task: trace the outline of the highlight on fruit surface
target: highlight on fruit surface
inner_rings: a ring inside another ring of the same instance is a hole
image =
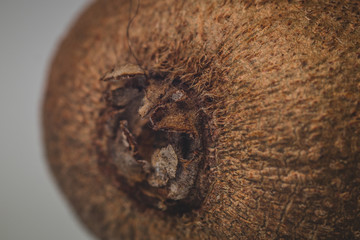
[[[48,162],[61,189],[79,218],[92,233],[101,239],[360,239],[360,10],[358,1],[237,1],[203,0],[199,1],[151,0],[132,1],[122,0],[97,0],[92,3],[78,19],[62,42],[52,63],[43,104],[43,118],[44,140]]]

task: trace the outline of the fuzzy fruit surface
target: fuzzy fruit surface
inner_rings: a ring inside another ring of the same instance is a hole
[[[137,11],[137,1],[118,0],[97,0],[78,19],[60,45],[51,67],[43,107],[43,124],[47,158],[60,187],[82,222],[100,239],[360,239],[360,9],[358,1],[243,1],[201,1],[141,0]],[[104,78],[113,81],[104,87]],[[124,76],[138,81],[131,84]],[[115,70],[115,66],[129,66]]]

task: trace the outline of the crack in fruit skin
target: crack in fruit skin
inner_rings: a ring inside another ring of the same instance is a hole
[[[103,173],[121,190],[126,192],[140,202],[144,202],[149,206],[164,210],[177,211],[185,208],[190,209],[198,207],[204,197],[204,189],[199,190],[199,179],[204,177],[205,170],[199,174],[199,168],[205,166],[204,161],[206,161],[205,151],[208,133],[203,135],[202,131],[206,131],[205,113],[199,113],[195,96],[189,97],[190,91],[154,78],[147,77],[141,68],[135,65],[128,64],[123,66],[115,67],[100,79],[105,84],[102,98],[105,103],[104,107],[100,112],[97,125],[99,141],[96,146],[98,154],[98,164]],[[201,184],[202,189],[205,184]]]

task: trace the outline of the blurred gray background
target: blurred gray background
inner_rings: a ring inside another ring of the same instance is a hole
[[[41,134],[40,109],[43,91],[48,68],[56,47],[70,25],[75,19],[77,15],[90,1],[86,0],[0,0],[0,240],[38,240],[93,239],[72,214],[64,199],[61,195],[48,170],[43,154]]]

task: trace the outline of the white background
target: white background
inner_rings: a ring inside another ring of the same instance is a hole
[[[71,23],[75,20],[78,13],[88,4],[90,0],[0,0],[0,240],[73,240],[92,239],[71,212],[69,207],[61,195],[48,170],[43,154],[41,134],[40,109],[43,90],[48,68],[56,47]]]

